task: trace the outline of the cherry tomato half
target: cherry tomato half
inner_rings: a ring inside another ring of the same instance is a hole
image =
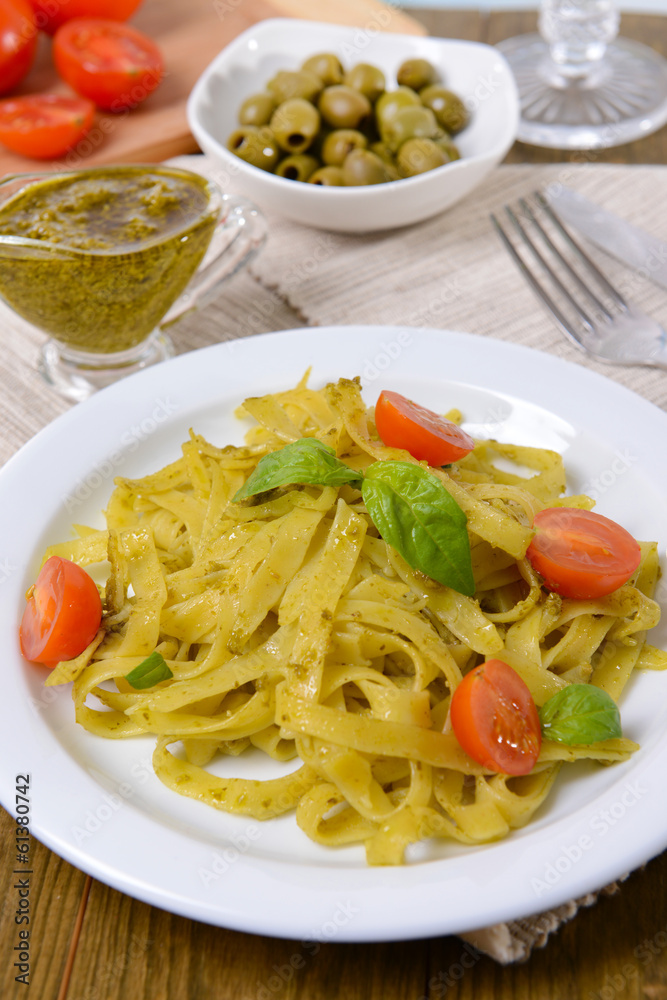
[[[82,17],[104,18],[120,21],[126,21],[141,4],[142,0],[68,0],[64,2],[60,0],[30,0],[35,16],[37,26],[49,34],[54,34],[58,28],[69,20]]]
[[[0,143],[24,156],[40,159],[50,159],[60,156],[73,147],[89,130],[93,123],[95,107],[92,102],[79,98],[70,98],[49,94],[39,94],[0,100]]]
[[[155,90],[163,77],[163,60],[157,45],[148,37],[135,29],[115,21],[90,18],[68,21],[55,33],[53,45],[54,62],[59,75],[79,94],[90,99],[105,110],[118,111],[137,106]]]
[[[30,70],[36,53],[38,33],[32,9],[26,0],[0,0],[0,93],[5,93],[13,89]]]
[[[486,769],[512,775],[522,775],[530,772],[537,760],[541,745],[541,728],[537,708],[528,687],[516,671],[503,661],[491,659],[471,670],[456,689],[452,697],[450,711],[454,734],[465,752]]]
[[[406,450],[415,458],[426,461],[433,466],[441,466],[460,460],[474,448],[474,440],[455,423],[395,392],[384,390],[380,395],[375,408],[375,421],[378,432],[385,445]]]
[[[534,519],[535,534],[527,551],[527,558],[542,579],[546,588],[566,598],[585,600],[602,597],[623,586],[638,568],[641,558],[641,549],[633,536],[617,523],[595,512],[570,508],[549,508],[538,512]]]
[[[51,667],[63,660],[71,659],[82,653],[96,635],[100,625],[102,614],[101,600],[95,582],[79,565],[54,555],[44,563],[36,582],[27,595],[27,603],[20,626],[19,635],[21,652],[29,660],[39,662]]]

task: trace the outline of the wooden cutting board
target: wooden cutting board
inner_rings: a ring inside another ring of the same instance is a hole
[[[153,38],[159,45],[164,57],[166,72],[160,87],[138,108],[125,113],[98,112],[93,129],[75,150],[57,162],[31,160],[0,149],[0,175],[47,169],[124,162],[158,162],[172,156],[198,151],[188,128],[186,116],[186,100],[201,72],[233,38],[260,20],[271,17],[295,17],[412,34],[426,34],[425,29],[411,17],[376,0],[145,0],[130,23]],[[43,35],[34,67],[15,93],[52,92],[66,94],[71,92],[57,77],[52,63],[50,38]]]

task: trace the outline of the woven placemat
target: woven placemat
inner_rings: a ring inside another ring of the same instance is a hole
[[[319,325],[380,324],[446,328],[517,343],[581,364],[617,381],[667,410],[667,380],[661,370],[604,366],[587,358],[561,335],[503,250],[489,220],[489,213],[546,184],[566,184],[656,235],[667,234],[667,167],[559,164],[548,166],[500,166],[479,189],[450,211],[418,226],[366,236],[329,233],[294,224],[261,205],[270,226],[267,245],[248,270],[231,279],[215,303],[173,328],[172,335],[180,352],[255,334],[307,324],[317,337]],[[0,334],[3,348],[0,405],[0,462],[5,460],[42,427],[70,406],[47,389],[36,372],[37,351],[44,338],[0,304]],[[618,892],[618,882],[555,909],[464,935],[467,941],[502,964],[525,960],[565,921],[572,919],[580,908],[593,904],[600,894]],[[667,294],[649,281],[631,273],[605,255],[592,252],[611,279],[643,309],[667,326]],[[243,187],[204,156],[172,160],[217,179],[225,189],[244,196]]]

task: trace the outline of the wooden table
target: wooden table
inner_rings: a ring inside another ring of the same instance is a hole
[[[582,910],[524,964],[504,967],[482,956],[465,971],[461,959],[469,956],[457,937],[368,945],[324,944],[314,956],[293,942],[223,930],[172,915],[125,896],[72,867],[33,839],[31,843],[31,894],[33,902],[30,986],[14,983],[13,948],[18,943],[13,863],[16,846],[14,822],[0,809],[3,904],[0,919],[3,964],[0,970],[0,997],[5,1000],[28,996],[34,1000],[248,1000],[265,996],[270,982],[269,995],[277,1000],[329,1000],[339,996],[355,1000],[440,1000],[446,994],[449,1000],[499,1000],[528,997],[556,1000],[611,1000],[617,998],[661,1000],[667,997],[667,852],[630,877],[621,892]],[[492,42],[535,29],[534,13],[416,12],[431,34]],[[667,164],[667,133],[667,128],[639,142],[606,151],[566,154],[516,144],[506,159],[512,163],[543,163],[564,161]],[[667,56],[667,20],[661,16],[623,16],[622,34],[650,44]],[[296,973],[278,976],[298,956]],[[16,761],[3,761],[4,767],[15,768],[21,755],[16,747]]]

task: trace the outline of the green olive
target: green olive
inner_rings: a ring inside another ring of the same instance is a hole
[[[433,140],[426,138],[411,138],[402,144],[397,155],[397,165],[400,175],[404,177],[413,176],[426,172],[446,164],[448,160],[444,152]]]
[[[386,144],[381,141],[375,141],[369,147],[370,151],[381,158],[385,164],[393,166],[395,165],[394,155]]]
[[[332,131],[325,123],[321,122],[320,128],[313,142],[308,150],[309,154],[317,157],[318,159],[323,160],[322,152],[325,141]]]
[[[276,103],[272,95],[268,93],[259,93],[250,96],[244,100],[240,108],[238,116],[238,120],[241,125],[263,126],[268,124],[276,107]]]
[[[368,150],[359,149],[351,151],[346,158],[342,167],[343,179],[346,186],[370,185],[387,182],[389,178],[386,164],[377,156]]]
[[[314,74],[306,70],[291,71],[287,70],[279,70],[268,83],[267,88],[274,98],[277,104],[293,98],[301,98],[315,102],[323,87],[322,80]]]
[[[238,115],[239,124],[227,140],[228,149],[248,163],[286,178],[322,186],[365,185],[389,182],[423,173],[460,158],[460,153],[451,136],[469,124],[469,115],[462,98],[442,85],[436,67],[425,59],[408,58],[397,69],[398,88],[387,92],[384,72],[372,63],[358,62],[346,70],[334,52],[317,52],[302,62],[301,68],[276,71],[263,92],[254,92],[242,102]]]
[[[280,153],[273,134],[269,128],[245,125],[238,128],[230,135],[227,144],[228,149],[247,163],[268,171],[272,171],[279,160]]]
[[[439,124],[450,133],[454,134],[462,130],[468,124],[469,114],[461,98],[450,90],[438,85],[433,85],[420,90],[420,96],[422,103],[433,111]]]
[[[318,107],[325,122],[334,128],[349,128],[356,129],[371,113],[371,104],[361,92],[342,84],[325,88],[321,94],[318,103]]]
[[[320,164],[316,158],[307,154],[296,154],[285,157],[278,165],[275,171],[277,175],[290,180],[295,180],[304,182],[308,180],[313,173],[319,168]]]
[[[397,83],[402,86],[407,86],[419,92],[422,88],[438,82],[439,75],[433,64],[422,58],[411,58],[404,61],[399,68],[397,72]]]
[[[431,110],[423,107],[407,107],[398,111],[382,128],[382,139],[391,151],[396,152],[405,141],[412,138],[435,138],[441,133],[434,114]]]
[[[343,83],[359,91],[373,104],[385,90],[386,83],[384,74],[379,68],[367,63],[358,63],[345,74]]]
[[[418,93],[407,87],[400,87],[393,91],[386,92],[378,98],[375,108],[375,115],[380,131],[382,131],[383,126],[402,108],[411,106],[420,107],[422,103]]]
[[[318,53],[308,58],[302,65],[302,69],[310,72],[320,78],[325,86],[329,86],[341,83],[344,75],[343,68],[336,54],[326,53]]]
[[[447,162],[452,162],[461,158],[460,153],[457,147],[448,136],[447,136],[433,140],[437,146],[441,149],[447,158]]]
[[[323,186],[343,186],[344,182],[342,169],[338,166],[324,166],[316,170],[308,179],[308,183]]]
[[[349,152],[356,148],[366,148],[368,144],[366,137],[358,130],[348,129],[340,129],[330,132],[322,144],[321,157],[325,165],[341,166]]]
[[[280,104],[270,119],[270,127],[279,146],[288,153],[303,153],[310,147],[318,133],[320,126],[320,116],[316,108],[308,101],[303,98],[293,98]]]

